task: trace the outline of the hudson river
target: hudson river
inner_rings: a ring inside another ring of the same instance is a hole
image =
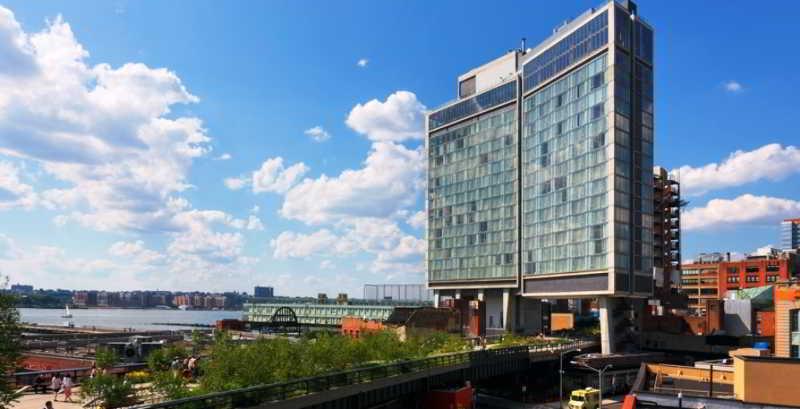
[[[178,325],[153,325],[157,323],[202,324],[213,325],[216,320],[227,318],[242,318],[243,311],[160,310],[156,309],[70,309],[73,317],[69,319],[60,317],[64,314],[64,309],[51,309],[19,308],[22,322],[33,323],[44,325],[63,325],[65,321],[72,321],[76,327],[93,326],[107,328],[132,328],[142,330],[186,329],[191,327]]]

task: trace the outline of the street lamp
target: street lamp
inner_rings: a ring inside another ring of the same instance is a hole
[[[602,409],[602,399],[603,393],[602,395],[603,381],[603,373],[607,370],[613,368],[613,365],[609,364],[605,366],[605,367],[601,369],[597,369],[590,366],[582,362],[572,361],[571,360],[571,364],[580,366],[591,370],[598,373],[599,379],[598,389],[599,391],[599,397],[598,408]]]
[[[560,376],[559,381],[559,393],[560,405],[563,409],[563,376],[564,372],[563,367],[563,358],[565,353],[574,352],[581,352],[580,348],[573,350],[562,350],[560,353],[559,365],[560,367],[559,372]]]

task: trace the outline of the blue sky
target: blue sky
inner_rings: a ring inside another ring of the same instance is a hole
[[[454,98],[456,76],[517,46],[522,36],[532,45],[545,38],[558,22],[576,16],[596,2],[511,2],[490,7],[477,2],[321,2],[287,1],[221,3],[208,1],[64,2],[5,1],[0,10],[0,273],[37,287],[250,290],[254,284],[273,284],[279,294],[347,291],[356,296],[364,282],[422,282],[423,233],[420,223],[423,159],[421,137],[422,111]],[[793,94],[800,86],[797,17],[800,3],[760,8],[740,0],[722,3],[642,1],[639,11],[656,29],[656,163],[679,172],[690,203],[684,222],[684,253],[687,258],[703,251],[751,252],[778,241],[778,220],[800,214],[800,154],[796,122],[800,109]]]

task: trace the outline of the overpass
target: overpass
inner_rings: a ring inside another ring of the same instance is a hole
[[[577,341],[568,344],[539,346],[521,346],[439,355],[411,361],[404,361],[378,366],[366,367],[280,383],[256,386],[153,404],[139,405],[134,409],[191,409],[231,408],[298,409],[303,408],[336,409],[366,409],[409,395],[420,394],[436,388],[469,381],[473,382],[507,374],[524,371],[530,368],[531,363],[558,360],[561,353],[596,347],[600,344],[595,341]]]

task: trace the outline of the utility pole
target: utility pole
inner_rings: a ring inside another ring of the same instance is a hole
[[[559,381],[559,399],[560,405],[563,409],[563,374],[564,376],[563,364],[564,354],[572,351],[567,350],[563,350],[560,352],[559,367],[560,365],[559,374],[560,374]],[[580,348],[574,350],[574,352],[581,352]]]
[[[613,365],[610,364],[601,369],[597,369],[590,366],[584,363],[575,361],[571,361],[572,365],[577,365],[592,370],[598,374],[598,378],[599,384],[598,382],[599,397],[598,408],[602,409],[602,405],[603,393],[602,394],[603,386],[603,373],[607,370],[613,368]]]

